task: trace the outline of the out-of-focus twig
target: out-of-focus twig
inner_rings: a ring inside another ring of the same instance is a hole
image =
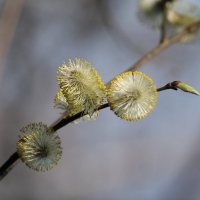
[[[198,29],[200,25],[200,22],[199,22],[191,25],[186,28],[181,32],[180,33],[176,33],[175,35],[164,38],[164,39],[159,45],[152,49],[141,57],[138,61],[125,71],[135,71],[139,69],[140,67],[157,57],[158,55],[171,46],[180,42],[182,38],[189,34],[195,33]],[[107,84],[108,86],[110,82],[108,82]]]
[[[22,9],[23,3],[24,0],[5,0],[4,6],[0,17],[0,81],[4,72],[5,67],[5,63],[7,55],[7,53],[11,44],[17,25],[20,15]]]
[[[184,29],[183,31],[172,36],[167,37],[157,46],[151,50],[147,53],[141,58],[132,66],[127,70],[125,71],[135,71],[139,68],[153,59],[169,47],[175,44],[180,42],[182,39],[183,38],[189,34],[195,33],[199,28],[200,24],[200,22],[199,22],[191,25]]]
[[[166,6],[164,6],[164,10],[163,17],[160,29],[160,39],[159,43],[162,43],[166,37],[166,28],[167,22],[166,17],[167,13]]]

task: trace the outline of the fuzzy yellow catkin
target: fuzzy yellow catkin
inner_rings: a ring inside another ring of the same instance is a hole
[[[58,73],[57,80],[61,90],[71,110],[71,115],[82,111],[90,116],[92,116],[97,108],[101,106],[105,98],[105,90],[106,88],[96,70],[92,67],[90,63],[80,58],[76,58],[75,61],[71,60],[61,65],[58,69]]]
[[[143,118],[149,115],[154,108],[157,102],[157,92],[156,87],[153,82],[151,78],[141,72],[136,71],[134,72],[126,72],[121,74],[117,76],[113,79],[108,87],[107,92],[107,99],[110,107],[114,112],[117,116],[128,121],[135,121]]]
[[[66,117],[69,116],[69,117],[74,115],[78,113],[77,109],[76,112],[70,108],[70,107],[66,99],[61,90],[59,90],[55,96],[54,101],[54,108],[59,109],[63,112],[60,113]],[[76,124],[82,121],[89,120],[93,120],[97,119],[99,112],[100,111],[95,111],[91,116],[87,114],[88,115],[85,115],[80,118],[73,121],[72,123]]]
[[[20,139],[17,143],[17,151],[20,158],[28,167],[34,170],[39,171],[45,171],[50,170],[53,166],[57,164],[60,159],[62,155],[62,152],[61,141],[58,135],[50,129],[45,124],[41,123],[32,123],[21,129]]]
[[[70,112],[70,107],[68,103],[61,90],[59,90],[56,94],[54,98],[54,108],[62,110],[64,113],[69,114]]]

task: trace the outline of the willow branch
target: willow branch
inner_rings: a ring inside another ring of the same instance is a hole
[[[188,34],[196,32],[200,25],[200,23],[196,23],[188,27],[183,31],[182,32],[170,37],[165,38],[159,45],[150,51],[146,54],[140,59],[131,67],[127,70],[125,71],[134,71],[154,58],[170,46],[179,42],[182,38]],[[85,115],[82,111],[73,116],[65,116],[61,118],[54,123],[49,127],[56,131],[70,123],[77,119],[81,118]],[[1,180],[12,170],[19,159],[19,156],[17,152],[16,152],[1,166],[0,171],[0,180]],[[173,82],[162,87],[157,89],[158,92],[169,89],[177,90],[172,83],[175,83]],[[109,107],[108,103],[106,103],[96,110],[100,110]]]
[[[60,129],[70,123],[84,116],[85,115],[84,112],[80,112],[72,116],[65,116],[65,115],[52,124],[50,127],[52,130],[56,131]],[[157,92],[160,92],[161,91],[170,89],[177,90],[176,86],[177,81],[176,81],[169,83],[162,87],[158,88],[157,87]],[[103,110],[101,109],[107,108],[110,106],[108,105],[110,104],[106,103],[102,105],[95,111],[99,110]]]
[[[72,116],[68,116],[64,115],[59,119],[53,123],[50,127],[53,131],[56,131],[67,125],[72,122],[84,116],[85,115],[87,115],[83,113],[85,112],[80,112]],[[18,159],[19,161],[19,156],[17,152],[15,152],[2,166],[0,169],[0,181],[14,168],[17,163]],[[164,86],[157,89],[158,92],[169,89],[177,90],[176,86],[175,86],[177,81],[176,81],[169,83]],[[95,111],[99,110],[103,110],[102,109],[110,107],[108,103],[106,103],[102,105]]]
[[[53,123],[50,127],[53,131],[56,131],[67,125],[72,122],[86,115],[86,114],[83,113],[85,112],[80,112],[72,116],[63,115],[62,117]],[[169,89],[177,90],[176,86],[177,81],[176,81],[169,83],[162,87],[158,88],[157,89],[158,92]],[[98,110],[103,110],[101,109],[108,108],[110,104],[106,103],[102,105],[97,109],[96,108],[96,112]]]

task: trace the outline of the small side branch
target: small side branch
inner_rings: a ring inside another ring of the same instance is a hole
[[[170,83],[169,83],[164,86],[157,89],[158,92],[170,89],[174,90],[178,90],[176,86],[177,86],[177,81],[175,81]]]
[[[165,37],[160,44],[148,52],[142,57],[132,66],[128,69],[125,71],[135,71],[139,69],[142,66],[152,60],[169,47],[180,42],[182,39],[183,38],[189,34],[193,34],[194,33],[199,29],[200,23],[200,22],[198,22],[191,25],[186,28],[181,32],[174,35],[173,36]]]

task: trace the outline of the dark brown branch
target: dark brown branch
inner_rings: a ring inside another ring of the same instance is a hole
[[[16,151],[14,154],[13,152],[13,156],[12,154],[9,159],[1,166],[0,171],[0,181],[12,170],[17,163],[17,162],[19,159],[18,153]]]
[[[174,82],[169,83],[164,86],[157,89],[158,92],[170,89],[174,90],[178,90],[176,86],[178,81],[174,81]]]
[[[72,116],[67,116],[67,117],[65,116],[60,119],[57,121],[52,125],[51,125],[50,129],[51,128],[55,131],[59,130],[60,129],[70,123],[84,116],[85,114],[83,112],[79,112],[81,113],[78,113]],[[99,110],[109,107],[108,103],[106,103],[102,105],[96,110]]]

